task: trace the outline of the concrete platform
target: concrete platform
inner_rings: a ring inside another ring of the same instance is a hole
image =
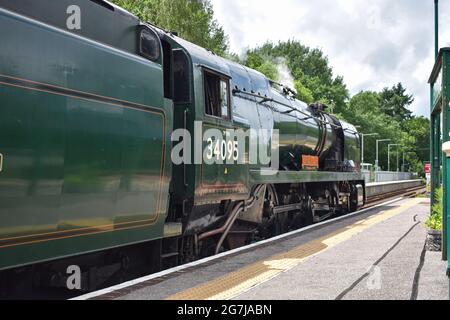
[[[328,251],[316,256],[285,273],[247,292],[236,297],[240,299],[265,299],[268,295],[275,299],[340,299],[363,300],[406,300],[415,299],[428,300],[433,299],[444,300],[448,299],[448,280],[445,274],[446,270],[446,263],[441,260],[442,254],[424,252],[424,244],[427,233],[423,223],[427,217],[429,207],[424,202],[410,208],[394,216],[367,229]],[[421,264],[421,256],[425,254],[423,266]],[[403,206],[412,200],[402,202]]]
[[[334,299],[373,300],[448,299],[448,280],[445,274],[447,264],[441,261],[440,253],[428,253],[424,251],[426,235],[424,224],[429,211],[429,199],[409,199],[374,209],[364,214],[346,219],[308,231],[287,239],[200,266],[141,283],[100,296],[95,299],[148,300],[168,299],[175,300],[231,299],[246,300],[275,300]]]

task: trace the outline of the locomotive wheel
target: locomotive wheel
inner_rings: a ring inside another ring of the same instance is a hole
[[[349,207],[350,213],[356,212],[358,209],[358,191],[356,187],[352,185],[351,190],[351,194],[349,203]]]
[[[279,228],[278,224],[279,224],[278,220],[276,216],[273,212],[273,208],[279,205],[278,199],[274,185],[268,185],[266,189],[264,204],[263,209],[263,221],[259,229],[259,234],[261,238],[265,239],[270,238],[277,235],[277,232]]]
[[[304,210],[305,210],[305,212],[302,218],[302,223],[301,227],[305,227],[313,224],[314,220],[314,217],[312,209],[313,203],[313,201],[311,197],[308,197],[307,204]]]

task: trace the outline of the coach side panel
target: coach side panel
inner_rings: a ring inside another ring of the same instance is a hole
[[[172,105],[163,98],[162,65],[91,41],[0,9],[0,152],[4,158],[0,176],[0,269],[27,264],[161,238],[168,204],[168,188],[171,170],[167,149],[172,122]]]

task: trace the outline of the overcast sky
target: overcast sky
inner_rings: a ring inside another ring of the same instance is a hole
[[[291,39],[296,39],[309,46],[321,48],[328,57],[336,75],[342,75],[352,95],[362,90],[377,90],[402,82],[416,99],[412,107],[415,114],[429,116],[429,89],[427,82],[434,63],[434,46],[433,27],[434,0],[428,0],[241,0],[212,0],[216,17],[230,38],[230,45],[233,52],[240,54],[246,49],[261,45],[268,40],[275,42]],[[450,16],[450,2],[440,0],[440,46],[450,46],[450,28],[446,31],[444,18]]]

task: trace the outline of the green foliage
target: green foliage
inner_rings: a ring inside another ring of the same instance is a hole
[[[272,80],[277,81],[279,80],[279,77],[277,68],[272,62],[268,61],[264,61],[259,67],[255,68],[255,69],[264,74],[267,78]]]
[[[286,63],[292,74],[298,94],[298,98],[307,102],[319,101],[324,102],[333,109],[333,112],[338,113],[345,109],[349,96],[348,91],[342,77],[334,77],[327,58],[320,49],[312,49],[303,45],[299,41],[292,40],[285,42],[280,42],[276,45],[270,42],[258,48],[252,50],[248,50],[244,63],[248,66],[261,71],[259,68],[267,61],[276,66],[276,62],[280,57],[285,59]]]
[[[430,127],[431,125],[430,120],[424,117],[413,117],[405,121],[404,121],[402,125],[404,130],[410,134],[415,139],[412,145],[410,145],[411,149],[415,150],[418,158],[423,162],[429,160],[430,155],[430,151],[429,147],[430,143]],[[420,167],[423,172],[423,165],[424,164],[420,163]]]
[[[443,206],[443,190],[444,189],[440,188],[436,190],[435,198],[436,202],[435,204],[432,208],[432,213],[430,217],[426,222],[426,226],[430,229],[438,231],[442,231]]]
[[[442,216],[438,215],[433,215],[427,220],[426,225],[429,229],[438,231],[442,231]]]
[[[379,93],[366,91],[353,96],[345,110],[339,115],[349,122],[359,126],[362,133],[378,133],[378,137],[387,137],[393,140],[391,142],[405,140],[399,124],[383,113],[381,109],[381,103]],[[376,141],[377,137],[370,137],[365,139],[365,143],[364,158],[366,163],[375,163],[376,157]],[[388,166],[387,159],[388,155],[386,142],[379,150],[379,157],[380,165],[387,170]],[[397,163],[396,159],[391,158],[391,170],[396,168]]]
[[[408,120],[412,118],[412,112],[408,108],[414,101],[413,95],[407,95],[406,90],[401,83],[399,83],[391,88],[384,88],[380,94],[381,102],[381,108],[384,113],[397,121],[402,122]]]
[[[388,170],[388,144],[400,144],[402,147],[396,146],[391,148],[391,170],[395,171],[401,168],[403,161],[403,154],[405,157],[405,169],[415,172],[423,175],[423,162],[429,160],[429,152],[427,148],[430,138],[430,122],[427,118],[421,117],[414,117],[409,113],[405,113],[405,118],[400,121],[397,116],[393,117],[385,112],[385,94],[381,93],[364,91],[354,96],[350,101],[347,108],[340,114],[343,118],[352,123],[360,126],[361,133],[378,133],[378,137],[370,137],[365,140],[365,162],[371,163],[375,163],[376,155],[376,140],[387,138],[392,141],[379,144],[379,157],[380,165],[384,170]],[[392,99],[397,100],[398,96]],[[402,87],[400,83],[397,87]]]
[[[237,63],[242,64],[240,58],[237,54],[229,52],[228,50],[223,56],[224,58]]]
[[[249,52],[246,59],[245,63],[248,67],[256,70],[264,74],[268,78],[272,80],[277,81],[279,76],[277,68],[272,58],[266,55],[260,55],[255,53]]]
[[[149,22],[169,31],[176,32],[183,38],[205,48],[211,50],[220,55],[224,55],[228,48],[228,39],[223,29],[214,18],[214,12],[210,0],[112,0],[112,2],[128,10],[137,16],[143,21]]]
[[[293,83],[295,83],[295,89],[297,93],[297,98],[302,101],[308,104],[310,104],[314,102],[314,98],[312,92],[305,86],[301,83],[302,82],[297,80]]]
[[[436,202],[432,209],[432,215],[441,215],[442,217],[443,211],[443,190],[442,188],[438,188],[435,192],[435,202]]]

